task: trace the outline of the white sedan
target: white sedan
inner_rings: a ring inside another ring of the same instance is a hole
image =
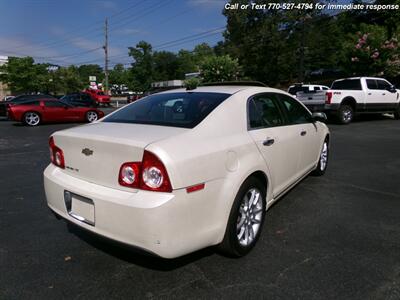
[[[228,255],[241,256],[250,251],[259,238],[267,209],[286,192],[311,172],[318,176],[324,174],[328,163],[329,131],[323,122],[324,113],[312,114],[299,102],[281,90],[255,86],[226,86],[204,86],[191,90],[179,89],[151,95],[124,107],[94,123],[56,132],[50,138],[51,163],[44,172],[44,183],[48,206],[58,215],[73,223],[102,236],[143,249],[164,258],[174,258],[208,246],[217,245]]]

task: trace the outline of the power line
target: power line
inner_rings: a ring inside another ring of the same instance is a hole
[[[65,34],[64,35],[68,37],[66,38],[62,38],[55,41],[50,42],[50,44],[47,40],[46,42],[41,42],[35,45],[36,46],[40,46],[37,48],[42,49],[58,47],[70,43],[71,40],[81,37],[86,37],[91,33],[97,31],[101,31],[101,28],[96,25],[102,23],[102,21],[97,21],[91,26],[82,32],[86,33],[78,36],[74,36],[71,34],[75,32],[79,29],[83,27],[82,26],[76,27]],[[139,0],[140,1],[136,1],[133,5],[127,7],[112,15],[110,17],[114,17],[125,13],[131,9],[136,7],[144,3]],[[16,47],[15,46],[14,50],[26,47],[26,45],[21,45]],[[96,35],[100,37],[101,33]]]
[[[80,38],[84,38],[89,37],[89,35],[92,37],[99,37],[103,35],[103,33],[101,32],[95,35],[91,35],[91,32],[96,31],[102,31],[102,29],[101,28],[97,28],[88,31],[84,34],[79,35],[74,37],[70,35],[70,37],[65,39],[62,39],[57,42],[48,45],[44,48],[49,48],[60,47],[68,44],[75,39]],[[137,1],[132,5],[127,8],[116,13],[112,15],[111,16],[110,18],[118,15],[123,14],[130,10],[139,6],[143,4],[144,2]],[[130,18],[132,16],[126,16]],[[95,23],[99,23],[101,22],[97,22]]]
[[[143,18],[144,17],[152,13],[165,6],[169,4],[175,0],[167,0],[164,2],[162,2],[155,5],[147,8],[144,12],[138,14],[137,13],[138,17],[134,18],[136,16],[130,16],[127,22],[118,22],[113,25],[117,24],[119,26],[115,27],[114,27],[110,30],[111,32],[124,26],[130,23],[132,23]]]

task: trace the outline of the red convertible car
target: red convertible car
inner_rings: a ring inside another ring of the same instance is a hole
[[[13,104],[8,104],[7,109],[8,118],[12,120],[22,122],[30,126],[36,126],[41,123],[54,122],[93,122],[103,117],[104,113],[96,108],[90,107],[75,107],[73,106],[58,100],[42,99],[36,99],[21,103]]]

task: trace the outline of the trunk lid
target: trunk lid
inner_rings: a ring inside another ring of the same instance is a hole
[[[118,180],[118,176],[121,165],[125,162],[131,162],[142,161],[143,153],[146,146],[152,143],[186,132],[188,129],[172,127],[150,125],[100,122],[69,129],[57,132],[53,135],[56,145],[63,150],[65,162],[65,172],[72,176],[97,184],[117,189],[126,190],[127,188],[119,185]]]

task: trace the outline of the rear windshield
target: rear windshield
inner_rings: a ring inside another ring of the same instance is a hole
[[[103,122],[134,123],[189,128],[193,128],[197,125],[221,103],[231,95],[229,94],[221,93],[184,92],[178,93],[154,94],[136,101],[115,113],[105,118]]]
[[[288,93],[292,95],[296,95],[299,92],[310,93],[315,92],[315,88],[313,91],[309,86],[294,86],[289,88]]]
[[[347,80],[342,80],[333,82],[331,89],[334,90],[361,90],[362,88],[360,79],[345,79]]]

